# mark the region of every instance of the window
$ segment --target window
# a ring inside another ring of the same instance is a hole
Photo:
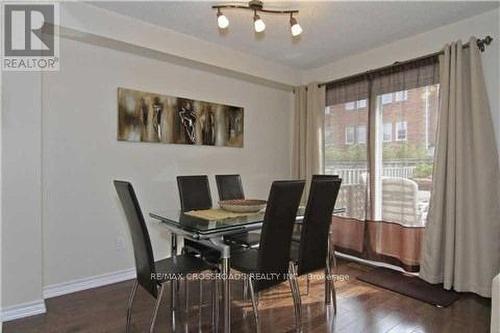
[[[395,93],[395,101],[398,102],[406,101],[408,98],[408,90],[402,90],[404,91],[399,91]]]
[[[392,123],[384,123],[383,128],[383,142],[391,142],[392,140]]]
[[[366,144],[367,137],[366,126],[357,126],[356,131],[356,140],[358,144]]]
[[[389,94],[383,94],[381,98],[381,101],[383,105],[392,103],[393,99],[392,93],[387,93]]]
[[[330,106],[327,106],[325,109],[325,114],[328,115],[331,113]]]
[[[345,144],[354,144],[355,140],[355,129],[353,126],[349,126],[345,128]]]
[[[325,128],[325,135],[324,139],[325,141],[325,145],[331,145],[335,140],[334,133],[332,128]]]
[[[325,115],[324,174],[336,174],[343,179],[335,206],[346,208],[343,221],[336,224],[337,235],[341,235],[343,248],[349,253],[363,253],[363,259],[398,262],[403,268],[419,264],[419,250],[412,254],[403,250],[409,247],[419,248],[422,230],[427,220],[434,159],[433,149],[436,145],[436,132],[439,98],[438,60],[433,56],[431,61],[427,59],[409,64],[400,64],[390,71],[382,70],[370,75],[362,75],[352,80],[341,80],[330,83],[326,88],[325,101],[330,108],[330,113]],[[357,228],[358,221],[375,221],[369,228]],[[336,133],[335,138],[327,133],[330,128]],[[373,233],[382,237],[371,237]]]
[[[396,125],[396,141],[406,141],[407,139],[407,122],[405,121],[401,121],[403,122],[397,122]]]
[[[367,99],[361,99],[363,100],[358,100],[356,103],[356,105],[358,109],[365,108],[367,107]]]
[[[345,103],[345,110],[354,110],[355,108],[355,102],[347,102],[349,103]]]

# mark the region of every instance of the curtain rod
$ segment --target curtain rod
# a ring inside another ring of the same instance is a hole
[[[389,69],[395,67],[404,65],[413,62],[421,60],[433,58],[445,53],[443,50],[426,55],[417,57],[403,61],[397,61],[390,65],[388,65],[378,68],[370,70],[338,79],[318,84],[318,87],[325,85],[327,86],[341,82],[355,79],[359,77],[368,76],[375,73]],[[478,39],[476,43],[480,51],[484,52],[487,45],[490,45],[493,40],[493,38],[489,35],[484,38]],[[467,48],[471,46],[467,43],[463,45],[463,48]]]

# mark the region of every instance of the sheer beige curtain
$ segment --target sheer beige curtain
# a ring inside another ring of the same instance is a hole
[[[434,148],[435,118],[437,111],[437,104],[439,76],[437,57],[430,57],[331,84],[327,87],[325,117],[325,173],[338,174],[342,179],[342,186],[337,199],[337,207],[346,208],[346,214],[333,218],[333,234],[335,247],[337,251],[367,259],[397,265],[408,271],[419,271],[422,235],[425,227],[426,209],[430,195],[431,174]]]
[[[312,175],[323,173],[323,130],[325,99],[325,86],[318,86],[318,83],[312,83],[306,86],[297,87],[295,90],[295,111],[294,120],[292,164],[292,176],[296,178],[310,180]]]
[[[476,38],[471,38],[469,48],[463,48],[461,41],[445,46],[444,55],[439,58],[441,78],[439,120],[435,167],[433,173],[433,186],[427,227],[425,232],[420,277],[431,283],[444,283],[444,288],[477,293],[487,297],[491,296],[491,283],[493,278],[500,270],[500,173],[492,119],[485,87],[480,53],[476,45]]]
[[[337,251],[356,256],[363,256],[365,244],[366,219],[370,217],[368,196],[369,172],[368,151],[369,107],[369,82],[367,78],[362,77],[351,80],[346,80],[332,86],[328,86],[326,92],[325,127],[325,173],[339,175],[342,179],[342,184],[337,198],[336,207],[345,208],[346,212],[341,216],[334,217],[332,226],[333,242]]]

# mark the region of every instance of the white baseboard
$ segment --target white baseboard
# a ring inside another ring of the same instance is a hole
[[[136,278],[136,273],[135,268],[128,269],[104,274],[70,281],[62,283],[45,286],[43,289],[43,295],[44,299],[50,298],[63,295],[116,283]],[[0,322],[3,322],[31,316],[45,313],[46,309],[44,300],[35,301],[2,308],[0,318]]]
[[[31,316],[45,313],[46,309],[44,300],[36,300],[38,301],[29,302],[3,308],[1,315],[1,322],[4,322],[22,318]]]
[[[136,273],[135,268],[128,269],[104,274],[70,281],[46,286],[43,289],[43,295],[44,299],[50,298],[63,295],[85,290],[99,287],[132,279],[136,278]]]

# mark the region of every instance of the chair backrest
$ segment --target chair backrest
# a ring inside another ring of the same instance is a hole
[[[314,174],[316,175],[312,175],[312,180],[325,179],[325,180],[336,179],[340,179],[339,176],[340,175],[332,175],[318,174]]]
[[[157,284],[151,274],[155,273],[154,258],[149,235],[144,218],[132,185],[128,182],[115,180],[114,185],[125,213],[132,240],[135,262],[138,283],[153,296],[157,298]]]
[[[400,177],[382,177],[382,220],[392,222],[396,222],[406,226],[421,226],[418,211],[418,184],[412,180]]]
[[[303,222],[299,247],[298,270],[299,275],[309,273],[319,269],[325,267],[328,245],[329,230],[332,219],[332,214],[340,187],[342,181],[338,178],[313,178],[311,185]]]
[[[205,175],[200,175],[198,176],[178,176],[177,179],[181,208],[183,212],[194,210],[210,209],[212,206],[212,201],[208,177]]]
[[[235,174],[233,175],[215,175],[220,200],[244,199],[245,197],[241,179],[240,175]]]
[[[290,258],[290,249],[293,227],[305,183],[304,181],[275,181],[272,185],[269,196],[262,229],[257,264],[257,272],[266,274],[275,273],[280,274],[272,279],[260,279],[255,281],[255,290],[260,290],[265,289],[277,284],[286,279]]]

